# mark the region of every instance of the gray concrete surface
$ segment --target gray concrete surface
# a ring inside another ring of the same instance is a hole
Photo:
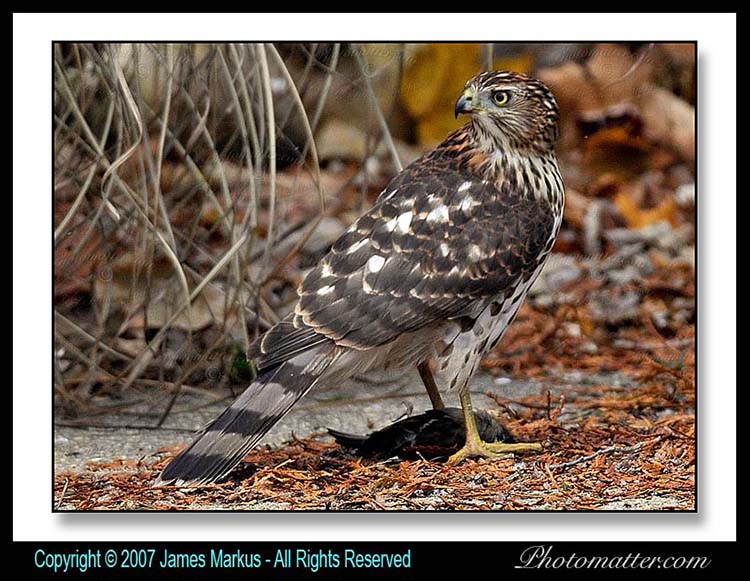
[[[373,374],[364,379],[348,382],[337,389],[310,393],[264,438],[264,442],[275,446],[289,440],[292,436],[305,437],[333,428],[354,433],[366,433],[384,426],[411,410],[416,414],[430,407],[429,400],[416,372],[404,374]],[[83,470],[89,462],[107,462],[116,459],[136,459],[153,454],[161,448],[189,441],[193,432],[214,418],[225,408],[226,403],[214,403],[198,409],[207,400],[193,395],[183,395],[178,401],[161,430],[114,428],[84,428],[56,425],[54,433],[55,471]],[[484,394],[489,392],[503,398],[515,399],[542,394],[549,388],[554,397],[569,388],[585,383],[627,387],[628,379],[617,375],[598,376],[575,373],[561,374],[554,382],[534,382],[498,378],[479,372],[472,382],[475,407],[497,409],[497,404]],[[102,422],[140,425],[146,422],[141,416],[103,416]],[[447,405],[459,405],[455,394],[449,393],[444,395]],[[576,417],[575,407],[571,405],[567,420],[574,421]],[[142,412],[154,407],[147,403],[142,405]]]
[[[367,378],[349,382],[336,389],[310,394],[281,422],[263,440],[273,446],[287,441],[293,436],[304,437],[323,433],[330,427],[356,433],[366,433],[386,425],[407,412],[419,413],[430,406],[418,375],[414,372],[401,375],[372,375]],[[100,428],[83,428],[57,425],[54,432],[55,472],[86,472],[88,462],[107,462],[117,459],[133,460],[156,454],[160,449],[189,441],[193,432],[212,419],[225,407],[226,402],[206,404],[205,396],[185,395],[180,398],[162,429]],[[485,393],[492,393],[502,398],[517,399],[533,395],[541,396],[550,389],[554,401],[566,392],[566,404],[559,420],[570,428],[586,415],[576,405],[577,394],[570,389],[584,384],[609,386],[615,389],[627,390],[633,383],[624,376],[616,374],[599,375],[575,372],[561,373],[552,380],[541,382],[498,378],[480,372],[473,381],[474,404],[477,408],[497,409],[497,404]],[[686,508],[680,499],[655,495],[624,499],[602,498],[599,509],[628,511]],[[439,510],[445,507],[444,490],[438,489],[411,499],[408,506],[392,495],[377,499],[384,508],[413,510],[417,506],[424,510]],[[230,507],[203,503],[194,505],[195,510],[287,510],[289,506],[272,500],[247,502],[239,500]],[[108,422],[130,423],[143,422],[143,418],[121,415],[105,417]],[[491,500],[484,500],[483,509],[502,509],[504,499],[498,497],[496,507]],[[530,491],[529,501],[535,509],[544,509],[546,504],[535,504],[540,499]],[[455,394],[444,394],[447,405],[458,405]],[[158,409],[153,401],[142,404],[141,411]],[[64,504],[62,510],[75,508]],[[464,508],[471,508],[471,500]]]

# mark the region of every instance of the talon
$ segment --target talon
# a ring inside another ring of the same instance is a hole
[[[457,452],[448,458],[449,465],[456,465],[468,458],[475,457],[479,457],[494,460],[498,460],[512,458],[514,453],[523,452],[537,452],[542,451],[543,447],[540,443],[489,443],[480,441],[469,442]]]
[[[466,430],[466,438],[464,446],[457,452],[448,458],[449,465],[455,465],[470,457],[481,457],[496,460],[512,457],[513,453],[522,452],[538,452],[543,449],[541,443],[524,443],[488,442],[483,441],[478,430],[476,420],[471,404],[470,397],[468,391],[460,395]]]
[[[468,453],[466,451],[466,447],[463,447],[457,452],[452,455],[448,458],[448,465],[454,466],[460,463],[468,457]]]

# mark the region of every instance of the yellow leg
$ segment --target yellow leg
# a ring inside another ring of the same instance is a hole
[[[449,464],[455,465],[470,457],[482,457],[490,459],[499,459],[511,457],[513,452],[537,452],[542,450],[542,445],[538,443],[504,443],[500,442],[492,443],[485,442],[480,438],[475,419],[469,394],[467,389],[460,397],[466,428],[466,441],[464,447],[454,454],[448,460]]]
[[[427,361],[424,361],[417,365],[418,370],[424,385],[432,403],[434,410],[443,410],[445,407],[431,371]]]

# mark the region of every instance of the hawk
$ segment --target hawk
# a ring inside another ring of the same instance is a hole
[[[554,149],[558,134],[559,112],[554,96],[542,82],[521,73],[486,71],[469,80],[455,107],[455,115],[467,114],[470,121],[393,178],[372,206],[338,238],[327,255],[308,273],[298,288],[299,299],[294,312],[270,329],[253,347],[259,373],[253,382],[219,417],[198,433],[192,443],[165,468],[156,484],[192,485],[214,482],[226,476],[295,403],[318,385],[337,382],[373,369],[406,369],[416,365],[435,409],[444,409],[439,389],[458,392],[466,428],[465,445],[449,459],[454,464],[468,457],[504,457],[510,452],[541,451],[540,443],[485,442],[481,439],[469,395],[469,382],[484,354],[502,338],[551,251],[563,219],[564,189]]]

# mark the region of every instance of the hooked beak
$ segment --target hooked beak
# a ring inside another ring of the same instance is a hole
[[[469,94],[467,99],[467,93],[464,93],[457,101],[454,110],[454,115],[456,119],[459,114],[465,113],[469,113],[473,110],[471,106],[471,95]]]

